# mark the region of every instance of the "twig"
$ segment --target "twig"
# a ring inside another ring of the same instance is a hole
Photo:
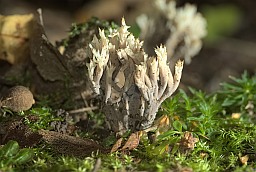
[[[68,111],[70,114],[78,113],[92,111],[93,110],[100,109],[96,106],[91,106],[93,107],[87,107],[74,110]]]
[[[96,162],[92,171],[93,172],[98,172],[100,168],[101,164],[101,158],[98,158],[96,161]]]

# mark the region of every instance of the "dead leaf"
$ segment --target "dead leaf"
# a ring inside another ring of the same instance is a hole
[[[199,141],[199,139],[192,136],[194,135],[190,132],[186,131],[184,135],[181,139],[179,145],[180,143],[180,148],[182,152],[187,152],[194,149],[195,143]]]
[[[129,136],[129,137],[125,144],[122,148],[121,150],[127,150],[125,149],[131,150],[135,149],[139,145],[140,137],[140,131],[137,132],[133,133]]]
[[[167,115],[163,115],[158,119],[156,120],[155,125],[157,125],[157,130],[158,128],[159,134],[160,134],[168,130],[170,126],[169,127],[170,122],[169,117]]]
[[[12,64],[16,64],[21,62],[28,58],[29,58],[29,41],[31,37],[32,30],[31,29],[34,21],[34,17],[33,14],[28,14],[24,15],[12,15],[6,16],[0,15],[0,59],[5,60]]]
[[[113,146],[110,152],[111,153],[116,152],[121,146],[123,138],[119,138]]]

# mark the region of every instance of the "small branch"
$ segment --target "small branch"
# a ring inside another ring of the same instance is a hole
[[[102,163],[101,162],[101,158],[98,158],[96,161],[93,169],[92,172],[98,172]]]
[[[97,106],[94,106],[92,107],[81,108],[79,109],[67,111],[71,114],[80,113],[82,112],[86,112],[94,110],[99,109]]]

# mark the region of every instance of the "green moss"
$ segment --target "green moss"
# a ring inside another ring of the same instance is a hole
[[[31,161],[34,155],[34,151],[32,149],[26,148],[21,149],[20,150],[19,145],[16,141],[10,140],[10,141],[0,148],[0,170],[3,171],[13,171],[13,169],[21,169],[27,166],[26,165],[26,164]]]
[[[89,30],[93,29],[100,28],[105,30],[105,34],[108,35],[110,34],[111,30],[116,29],[119,27],[118,25],[113,22],[109,22],[104,20],[101,20],[95,17],[92,17],[88,22],[82,23],[79,24],[75,23],[72,24],[70,29],[68,38],[63,40],[62,41],[62,45],[66,47],[68,46],[70,41],[76,37],[84,33]]]
[[[66,156],[53,152],[44,142],[34,148],[35,154],[33,160],[23,164],[24,169],[31,171],[90,171],[93,169],[97,159],[101,158],[101,163],[99,171],[116,171],[120,170],[135,171],[160,171],[190,169],[197,171],[254,171],[256,167],[256,155],[255,157],[256,140],[255,109],[247,109],[248,103],[255,104],[256,102],[255,94],[256,90],[255,84],[256,84],[255,76],[251,77],[245,72],[241,78],[232,78],[233,83],[224,83],[219,91],[210,95],[191,88],[189,94],[181,90],[174,96],[164,102],[161,110],[157,115],[167,115],[170,120],[170,124],[165,132],[161,132],[156,138],[154,142],[145,135],[141,138],[139,146],[134,150],[129,152],[118,152],[110,154],[106,154],[94,153],[90,156],[86,158],[78,158]],[[48,129],[49,121],[55,120],[50,109],[44,108],[31,109],[30,113],[36,114],[41,118],[38,122],[34,124],[27,122],[28,125],[35,128],[43,128]],[[188,147],[184,143],[184,137],[187,132],[191,133],[191,137],[198,140],[194,142],[194,148]],[[102,128],[104,120],[96,114],[91,114],[90,118],[97,121],[93,129]],[[0,170],[9,169],[21,169],[15,165],[2,165]],[[105,145],[110,145],[114,143],[115,138],[110,136],[109,140],[105,139]],[[244,156],[249,156],[248,161],[241,162],[240,158]],[[232,113],[238,113],[242,115],[238,118],[232,118]],[[96,132],[88,131],[94,134]]]

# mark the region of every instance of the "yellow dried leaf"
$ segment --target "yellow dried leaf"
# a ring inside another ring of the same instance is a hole
[[[164,115],[160,117],[159,122],[159,126],[163,126],[161,125],[168,126],[169,124],[169,117],[166,115]]]
[[[27,14],[25,15],[14,15],[6,16],[0,15],[0,59],[5,60],[12,64],[15,64],[23,61],[27,58],[29,57],[29,41],[32,31],[34,18],[33,14]]]
[[[162,115],[157,121],[156,119],[155,125],[156,125],[159,132],[162,133],[168,130],[169,128],[170,121],[168,116],[166,115]]]

